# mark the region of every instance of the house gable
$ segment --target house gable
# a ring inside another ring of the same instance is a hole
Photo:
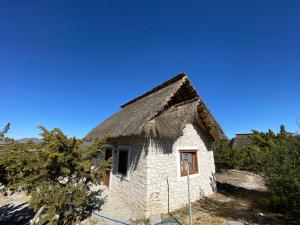
[[[113,138],[122,136],[165,137],[172,137],[179,136],[185,124],[189,122],[194,124],[205,131],[214,139],[222,139],[226,138],[221,128],[213,117],[185,74],[180,74],[167,81],[148,92],[123,105],[120,111],[113,115],[91,131],[86,138],[89,139],[100,137],[108,136]],[[163,123],[166,127],[162,127]]]

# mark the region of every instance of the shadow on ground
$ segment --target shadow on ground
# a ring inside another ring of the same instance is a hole
[[[22,203],[24,204],[16,205],[9,204],[2,206],[0,206],[0,224],[3,225],[23,225],[28,224],[29,221],[33,218],[34,214],[34,212],[30,209],[27,207],[27,203]]]
[[[241,225],[258,224],[279,225],[296,224],[286,220],[280,215],[261,208],[260,203],[260,199],[269,195],[269,193],[267,192],[246,189],[228,184],[217,183],[218,193],[212,196],[200,200],[192,204],[193,212],[193,218],[194,224],[208,225],[215,224],[237,224]],[[180,224],[188,224],[189,210],[187,206],[170,214],[162,216],[164,220],[171,221],[176,221]],[[264,213],[262,217],[257,214]]]
[[[211,199],[207,198],[198,202],[198,208],[212,214],[212,215],[232,220],[244,221],[249,224],[258,223],[274,225],[277,224],[285,224],[282,220],[279,215],[266,211],[262,209],[259,203],[263,197],[267,197],[270,193],[255,190],[251,190],[239,187],[234,186],[226,183],[217,183],[217,186],[219,193],[228,198],[224,202],[220,199]],[[257,214],[262,213],[265,215],[261,217]]]

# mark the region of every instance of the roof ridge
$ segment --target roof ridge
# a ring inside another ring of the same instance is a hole
[[[185,78],[184,79],[184,81],[172,95],[170,96],[169,97],[166,102],[163,106],[161,110],[157,111],[155,115],[150,119],[147,121],[150,121],[156,118],[162,114],[167,111],[174,106],[174,107],[186,104],[200,99],[199,95],[197,94],[194,98],[186,100],[185,101],[173,104],[172,105],[172,101],[177,94],[179,90],[181,90],[183,86],[187,84],[189,85],[196,91],[189,80],[187,76],[186,76],[181,79]]]
[[[184,73],[179,73],[179,74],[168,80],[157,86],[151,90],[145,93],[138,97],[137,97],[122,105],[121,104],[121,108],[124,108],[129,105],[133,103],[150,95],[172,84],[188,76]]]

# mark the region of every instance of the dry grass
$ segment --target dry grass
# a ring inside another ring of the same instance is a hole
[[[240,189],[236,189],[230,193],[228,190],[223,190],[222,193],[218,193],[208,198],[203,199],[198,201],[192,205],[193,217],[193,221],[195,225],[199,224],[204,225],[229,225],[258,224],[259,220],[258,213],[263,213],[264,215],[262,222],[264,224],[285,224],[280,215],[269,212],[264,210],[260,208],[258,203],[260,198],[267,194],[255,191],[244,190]],[[166,215],[162,216],[164,221],[172,221],[176,220],[180,222],[179,224],[183,224],[184,225],[189,224],[189,215],[188,208],[186,207]]]

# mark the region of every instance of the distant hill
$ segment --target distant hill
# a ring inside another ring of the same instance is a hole
[[[15,142],[20,143],[25,143],[29,141],[32,141],[34,143],[39,143],[41,140],[37,138],[25,138],[21,139],[15,140]]]

